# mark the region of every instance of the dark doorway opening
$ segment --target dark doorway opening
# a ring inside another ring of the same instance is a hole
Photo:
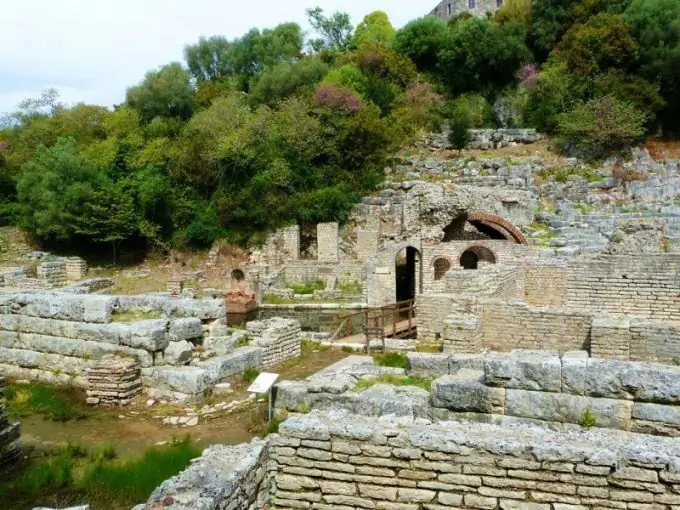
[[[473,246],[462,253],[460,259],[460,265],[465,269],[478,269],[480,261],[491,264],[496,264],[496,257],[489,249],[482,246]]]
[[[406,247],[398,252],[395,262],[396,288],[396,301],[399,302],[414,299],[418,290],[420,276],[421,272],[419,267],[421,260],[420,254],[418,250],[412,247]]]
[[[475,253],[471,251],[465,251],[461,256],[460,261],[460,265],[465,269],[478,269],[478,265],[479,259]]]

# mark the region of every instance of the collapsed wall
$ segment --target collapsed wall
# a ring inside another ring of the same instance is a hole
[[[10,423],[4,401],[5,379],[0,376],[0,470],[18,459],[19,453],[16,442],[19,438],[20,432],[20,423]]]
[[[104,356],[112,355],[133,360],[141,369],[141,379],[145,392],[153,397],[183,401],[203,397],[218,383],[249,368],[262,368],[265,357],[269,364],[300,353],[299,325],[288,325],[286,336],[263,341],[264,347],[248,344],[251,339],[226,327],[226,309],[224,300],[193,300],[173,299],[163,296],[127,296],[83,295],[54,292],[50,293],[14,293],[0,295],[0,371],[7,376],[87,387],[86,370],[95,366]]]
[[[485,424],[451,422],[441,423],[415,422],[386,417],[379,419],[333,411],[291,417],[280,426],[279,433],[248,445],[212,447],[183,473],[167,481],[156,490],[146,505],[140,505],[134,510],[151,510],[163,504],[176,509],[216,508],[263,509],[271,508],[419,510],[447,510],[457,508],[515,510],[562,510],[606,508],[640,510],[673,508],[680,503],[677,485],[680,480],[680,446],[672,439],[604,430],[563,433],[526,426],[509,427]]]

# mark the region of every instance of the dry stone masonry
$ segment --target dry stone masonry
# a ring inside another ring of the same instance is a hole
[[[10,423],[6,408],[4,399],[5,379],[0,376],[0,470],[16,461],[19,455],[19,451],[16,444],[20,433],[20,427],[19,423]]]
[[[86,369],[87,389],[87,403],[92,405],[105,406],[122,406],[130,404],[131,400],[142,393],[141,370],[135,360],[128,358],[123,358],[113,355],[105,355],[91,367]]]
[[[301,353],[301,343],[302,333],[299,321],[279,318],[274,318],[269,320],[259,321],[252,321],[247,324],[247,331],[251,334],[254,339],[251,344],[263,348],[262,359],[262,365],[266,368],[279,364],[289,359],[299,357]]]
[[[134,510],[150,510],[158,508],[188,509],[211,508],[247,509],[288,508],[330,510],[382,509],[387,510],[448,510],[458,508],[489,510],[565,510],[610,508],[624,510],[671,509],[680,503],[677,489],[680,448],[674,439],[634,434],[623,434],[605,429],[563,433],[527,426],[504,427],[478,423],[410,421],[387,417],[380,419],[332,411],[292,417],[281,425],[279,432],[262,441],[232,447],[222,446],[212,447],[183,473],[167,481],[156,490],[146,505],[141,505]]]

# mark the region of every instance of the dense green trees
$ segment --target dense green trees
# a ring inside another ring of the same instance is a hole
[[[680,132],[680,3],[675,0],[508,0],[493,17],[460,16],[446,23],[428,15],[395,30],[385,12],[371,12],[354,29],[347,13],[326,14],[319,8],[307,10],[314,34],[308,41],[296,23],[283,23],[271,29],[252,29],[239,38],[207,37],[185,47],[185,63],[171,63],[147,74],[140,83],[128,89],[125,103],[112,110],[94,105],[64,106],[53,89],[23,104],[0,122],[0,222],[20,224],[38,241],[53,245],[107,250],[115,259],[122,249],[185,247],[206,247],[222,236],[239,243],[259,240],[269,231],[290,222],[307,223],[345,219],[357,198],[375,188],[390,155],[425,127],[436,128],[444,117],[449,119],[454,147],[464,148],[468,128],[494,125],[527,126],[558,135],[566,148],[597,157],[637,141],[648,131]]]

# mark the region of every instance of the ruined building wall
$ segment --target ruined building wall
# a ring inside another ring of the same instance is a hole
[[[604,257],[593,261],[576,263],[567,267],[567,306],[574,308],[591,309],[605,312],[625,314],[668,322],[680,322],[680,254],[655,255],[649,254],[643,257],[633,256]]]
[[[8,414],[6,410],[4,398],[5,382],[5,378],[0,376],[0,470],[1,470],[18,459],[19,453],[17,446],[17,440],[19,439],[20,429],[19,423],[10,423]]]

